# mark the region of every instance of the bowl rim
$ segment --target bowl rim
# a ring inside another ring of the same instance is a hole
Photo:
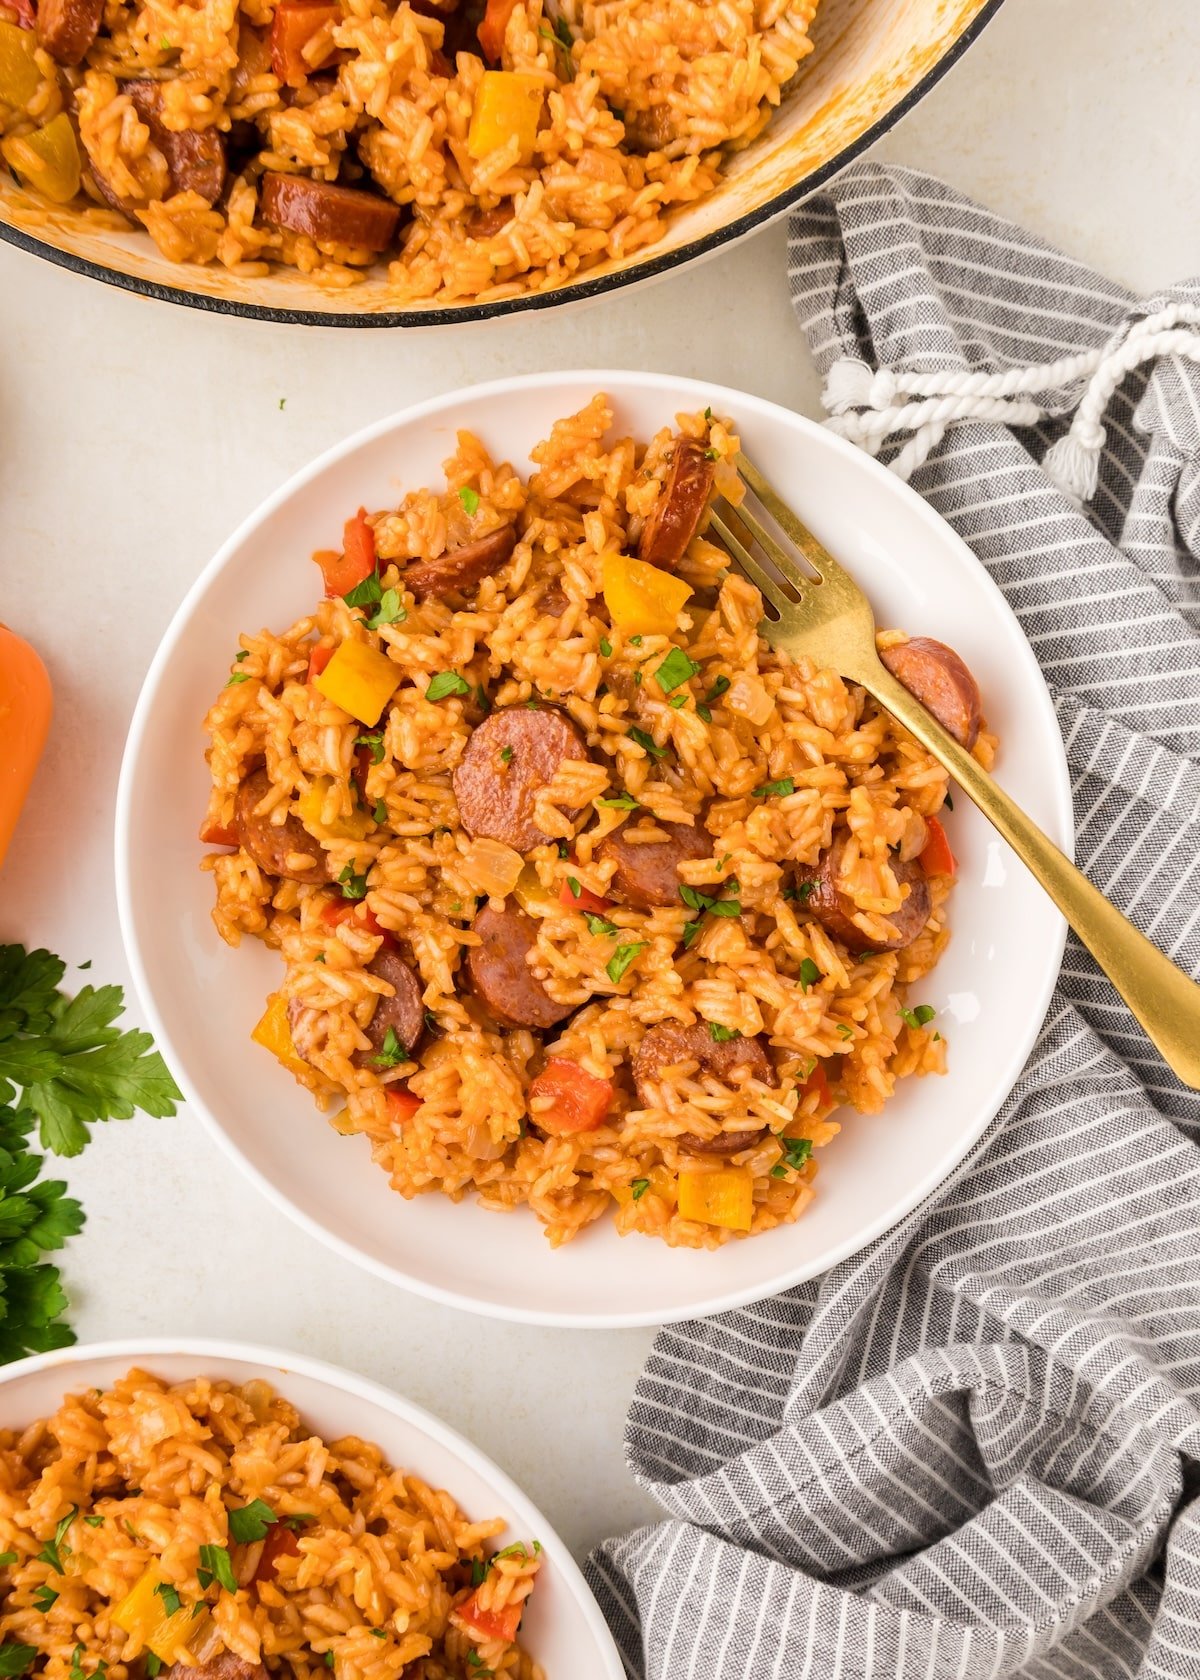
[[[287,325],[373,329],[439,327],[498,319],[528,311],[551,309],[590,301],[663,275],[709,256],[771,224],[859,159],[936,85],[961,57],[1003,5],[1003,0],[984,0],[978,12],[941,57],[912,86],[902,98],[837,155],[752,210],[682,246],[611,273],[549,289],[486,302],[377,312],[325,311],[253,303],[202,293],[127,273],[61,248],[0,218],[0,239],[23,251],[84,277],[148,298],[207,313]]]
[[[118,917],[126,958],[142,1012],[160,1048],[170,1043],[135,933],[132,800],[136,766],[164,673],[211,583],[246,539],[301,487],[401,423],[406,426],[453,409],[465,399],[529,389],[551,393],[563,385],[577,384],[618,394],[627,382],[671,394],[684,385],[711,399],[729,398],[817,433],[824,444],[854,460],[859,471],[880,476],[912,502],[925,520],[947,531],[968,556],[972,551],[927,500],[854,444],[815,421],[772,400],[697,377],[614,368],[550,370],[506,377],[448,391],[403,408],[355,432],[302,466],[243,519],[193,581],[170,620],[144,676],[127,732],[116,793],[113,856]],[[1066,941],[1067,921],[1055,911],[1055,935],[1046,943],[1042,982],[1024,1032],[1010,1044],[1005,1075],[994,1104],[985,1106],[949,1165],[939,1156],[894,1209],[832,1247],[817,1266],[806,1262],[781,1272],[768,1288],[718,1285],[683,1308],[575,1312],[515,1303],[498,1306],[371,1256],[293,1201],[247,1154],[193,1085],[188,1068],[168,1063],[188,1102],[223,1152],[275,1207],[333,1252],[397,1287],[444,1305],[499,1320],[559,1328],[596,1330],[653,1327],[708,1316],[767,1299],[827,1271],[863,1249],[905,1218],[958,1169],[1007,1099],[1033,1047],[1052,1001]],[[1045,829],[1067,856],[1074,857],[1074,822],[1069,767],[1050,693],[1030,647],[1038,684],[1037,698],[1056,741],[1050,802],[1056,808]],[[1016,618],[994,580],[982,569],[1000,613]],[[1030,646],[1017,620],[1021,641]]]
[[[489,1485],[509,1522],[525,1508],[538,1522],[537,1538],[553,1562],[556,1582],[570,1592],[594,1640],[596,1650],[611,1680],[625,1680],[625,1672],[612,1634],[578,1562],[536,1501],[479,1447],[433,1413],[384,1384],[331,1361],[269,1345],[226,1338],[145,1336],[78,1343],[18,1360],[0,1369],[0,1390],[26,1377],[81,1366],[92,1360],[123,1360],[132,1366],[161,1357],[239,1362],[279,1373],[283,1393],[287,1378],[291,1373],[383,1408],[403,1423],[429,1435]]]

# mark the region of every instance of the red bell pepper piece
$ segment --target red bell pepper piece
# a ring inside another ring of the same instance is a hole
[[[203,844],[238,849],[240,842],[236,830],[232,827],[206,820],[200,827],[199,837]]]
[[[596,1078],[572,1060],[552,1057],[530,1085],[531,1119],[540,1129],[556,1136],[593,1130],[601,1124],[610,1107],[614,1088],[611,1081]],[[548,1099],[548,1106],[532,1109],[534,1099]]]
[[[936,817],[930,817],[925,820],[928,833],[926,844],[919,857],[920,866],[928,876],[941,874],[952,876],[956,873],[956,861],[944,829]]]
[[[364,931],[387,942],[394,943],[393,935],[380,924],[372,911],[362,903],[339,903],[331,900],[322,910],[322,920],[331,927],[335,927],[347,920],[352,920]]]
[[[384,1093],[389,1111],[389,1117],[397,1123],[402,1124],[413,1117],[421,1106],[420,1100],[402,1086],[394,1084],[386,1087]]]
[[[315,677],[320,675],[327,666],[335,650],[329,645],[322,644],[313,647],[310,653],[307,675],[307,680],[310,684]]]
[[[508,22],[518,0],[487,0],[485,14],[477,29],[477,37],[485,57],[493,64],[500,62]]]
[[[275,9],[270,35],[271,64],[273,72],[284,85],[295,87],[303,86],[308,77],[333,62],[338,55],[332,51],[318,64],[311,64],[303,57],[303,49],[316,33],[328,24],[337,22],[341,15],[340,6],[330,0],[280,0]]]
[[[599,896],[580,884],[578,894],[573,891],[569,880],[563,880],[560,889],[560,902],[568,909],[597,914],[601,914],[611,908],[611,901]]]
[[[269,1529],[264,1539],[261,1554],[252,1579],[254,1583],[270,1581],[275,1577],[277,1560],[283,1556],[300,1556],[300,1548],[295,1532],[282,1521],[277,1521]]]
[[[343,552],[319,551],[314,557],[323,572],[326,597],[343,597],[373,573],[377,564],[373,529],[368,522],[365,509],[360,508],[357,514],[344,525]]]
[[[823,1061],[818,1060],[816,1065],[805,1081],[801,1089],[801,1094],[806,1095],[812,1091],[817,1094],[819,1104],[824,1104],[828,1102],[830,1095],[827,1072]]]
[[[486,1640],[503,1640],[509,1642],[515,1641],[524,1606],[524,1601],[511,1602],[499,1610],[486,1610],[479,1605],[478,1588],[459,1608],[459,1615],[468,1630],[478,1638]]]

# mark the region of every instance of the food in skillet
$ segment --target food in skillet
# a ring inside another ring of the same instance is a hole
[[[168,260],[220,264],[244,277],[283,263],[337,288],[353,284],[372,263],[386,262],[393,300],[494,298],[563,284],[584,269],[658,240],[670,209],[704,198],[718,180],[728,153],[760,133],[805,55],[817,0],[743,0],[718,6],[699,0],[563,0],[551,10],[540,0],[374,0],[0,0],[0,155],[22,183],[49,203],[99,210],[146,230]]]
[[[948,784],[940,766],[860,689],[811,664],[791,664],[759,639],[760,595],[703,533],[712,497],[738,494],[732,432],[711,414],[685,416],[646,444],[609,436],[612,415],[602,394],[536,447],[527,483],[464,432],[442,490],[412,491],[395,511],[353,516],[339,552],[319,555],[328,597],[284,633],[243,634],[223,690],[206,718],[213,792],[201,837],[234,850],[210,854],[217,928],[232,945],[248,933],[278,948],[284,968],[255,1036],[335,1112],[338,1130],[364,1133],[398,1192],[474,1193],[491,1209],[530,1205],[557,1244],[601,1216],[676,1244],[709,1245],[795,1219],[812,1196],[813,1150],[836,1134],[835,1108],[880,1109],[901,1076],[943,1070],[946,1046],[914,987],[943,949],[954,863],[939,819]],[[992,758],[974,679],[956,655],[935,640],[882,635],[884,660],[986,762]]]
[[[519,1623],[542,1564],[535,1543],[492,1548],[505,1520],[471,1521],[443,1491],[387,1463],[378,1447],[351,1436],[327,1443],[309,1429],[291,1404],[261,1380],[239,1386],[199,1376],[173,1385],[136,1368],[111,1386],[68,1397],[52,1417],[0,1432],[0,1674],[98,1680],[107,1674],[138,1680],[339,1680],[470,1680],[489,1672],[500,1680],[542,1680],[542,1671],[516,1644]]]

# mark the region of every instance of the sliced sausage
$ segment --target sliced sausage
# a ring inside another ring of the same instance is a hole
[[[533,814],[535,796],[553,781],[563,760],[588,758],[585,739],[572,720],[558,708],[514,706],[495,710],[474,729],[451,781],[462,825],[473,837],[500,840],[523,854],[551,839],[537,827]]]
[[[473,922],[473,931],[479,935],[481,943],[468,949],[466,963],[473,987],[490,1014],[501,1025],[549,1029],[570,1014],[575,1006],[560,1004],[551,998],[529,968],[527,959],[537,940],[536,922],[515,906],[496,911],[486,905]]]
[[[539,609],[542,614],[557,619],[565,613],[570,604],[569,597],[558,585],[551,585],[542,592],[538,602]]]
[[[933,638],[917,637],[883,650],[880,655],[882,663],[958,742],[969,750],[975,745],[981,725],[982,707],[980,690],[970,670],[953,649]]]
[[[167,164],[172,192],[194,192],[211,205],[219,198],[224,186],[226,171],[225,147],[222,135],[215,129],[176,131],[165,127],[162,120],[163,98],[162,83],[137,78],[119,84],[120,90],[130,98],[138,115],[149,129],[152,142],[162,154]]]
[[[174,1663],[164,1671],[162,1680],[269,1680],[268,1672],[264,1665],[250,1663],[226,1650],[221,1651],[196,1664]]]
[[[478,240],[491,238],[501,231],[513,218],[515,212],[512,200],[505,200],[496,206],[486,209],[477,209],[468,216],[465,228],[468,237]]]
[[[259,769],[246,777],[240,785],[235,800],[234,828],[241,848],[266,872],[274,876],[305,882],[323,882],[329,879],[328,857],[317,839],[307,831],[295,813],[290,813],[281,824],[274,824],[270,814],[256,814],[256,808],[270,792],[271,785],[267,770]],[[294,860],[300,856],[312,859],[312,867],[304,867]]]
[[[712,856],[712,840],[703,826],[658,821],[654,826],[664,832],[669,838],[640,844],[631,842],[628,823],[603,840],[597,850],[599,859],[615,863],[608,890],[613,896],[638,910],[681,903],[679,869],[682,863]]]
[[[657,104],[638,112],[627,112],[624,117],[625,147],[632,152],[642,154],[663,150],[680,136],[673,113],[666,104]]]
[[[760,1037],[713,1040],[709,1022],[699,1021],[690,1026],[665,1023],[649,1029],[635,1053],[632,1071],[640,1102],[646,1107],[654,1106],[654,1087],[670,1070],[691,1062],[698,1062],[700,1071],[726,1083],[737,1083],[734,1077],[738,1070],[746,1070],[746,1075],[772,1087],[778,1083],[777,1075]],[[732,1155],[757,1143],[766,1134],[766,1126],[747,1130],[722,1133],[708,1140],[695,1133],[683,1133],[675,1139],[679,1147],[693,1154]]]
[[[511,556],[517,540],[515,526],[507,524],[480,538],[449,551],[435,559],[411,565],[405,570],[402,580],[418,600],[441,597],[455,591],[468,592],[484,578],[499,570]]]
[[[678,565],[697,530],[713,487],[714,463],[707,458],[706,446],[698,440],[681,436],[675,442],[669,470],[657,500],[642,530],[639,545],[639,556],[644,562],[669,571]]]
[[[39,42],[58,63],[67,66],[79,65],[95,40],[103,18],[104,0],[39,0],[36,29]]]
[[[885,918],[893,927],[894,935],[884,947],[872,941],[854,921],[855,907],[852,900],[836,886],[843,843],[836,841],[815,866],[798,866],[797,879],[800,883],[811,882],[811,889],[803,899],[804,906],[832,937],[855,954],[882,950],[896,951],[911,945],[921,934],[929,918],[931,906],[928,882],[917,861],[906,862],[893,855],[890,865],[900,887],[909,889],[900,909]]]
[[[382,1071],[376,1064],[390,1030],[406,1052],[411,1053],[421,1038],[425,1023],[422,990],[420,982],[410,965],[396,952],[385,945],[370,962],[366,971],[393,986],[393,995],[379,995],[370,1021],[364,1030],[370,1042],[371,1049],[356,1052],[352,1058],[356,1066],[377,1072]]]
[[[267,172],[262,176],[261,207],[264,219],[274,226],[308,236],[317,241],[353,246],[380,253],[393,242],[401,214],[399,206],[375,194],[301,176]]]

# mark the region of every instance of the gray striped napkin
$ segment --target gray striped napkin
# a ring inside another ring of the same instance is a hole
[[[1074,939],[1034,1055],[997,1121],[949,1183],[873,1247],[819,1279],[757,1307],[662,1331],[637,1389],[626,1432],[629,1465],[667,1516],[594,1553],[589,1574],[633,1673],[654,1679],[991,1680],[1001,1677],[1200,1677],[1200,1099],[1170,1075]],[[1093,879],[1192,974],[1200,974],[1200,426],[1200,281],[1143,302],[926,176],[869,163],[852,170],[793,219],[790,243],[792,297],[823,375],[834,424],[904,473],[969,543],[1021,619],[1054,695],[1073,775],[1079,859]]]

